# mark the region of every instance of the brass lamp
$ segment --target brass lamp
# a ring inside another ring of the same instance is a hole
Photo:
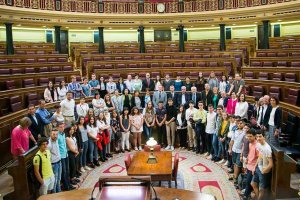
[[[151,152],[148,158],[148,159],[147,163],[149,164],[153,164],[157,163],[157,161],[156,157],[153,152],[154,152],[154,148],[156,144],[157,146],[157,142],[152,136],[146,143],[149,147]]]

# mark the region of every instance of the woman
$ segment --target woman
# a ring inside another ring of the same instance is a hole
[[[113,136],[114,134],[113,148],[117,154],[118,153],[120,152],[120,149],[124,154],[124,150],[123,152],[120,147],[121,145],[121,140],[120,123],[118,114],[114,109],[112,112],[112,118],[110,123],[112,131]]]
[[[134,148],[137,152],[138,150],[140,151],[142,150],[141,145],[141,134],[143,131],[143,116],[140,112],[140,111],[137,107],[133,107],[131,113],[131,117],[130,121],[131,127],[131,131],[133,134],[133,138]]]
[[[226,110],[228,114],[233,115],[235,114],[235,110],[237,102],[238,101],[236,96],[235,92],[232,92],[231,97],[228,101],[227,103],[227,107]]]
[[[104,99],[101,98],[99,93],[95,93],[94,100],[93,98],[92,103],[94,111],[94,115],[97,116],[98,116],[101,111],[103,111],[104,107],[106,106],[105,103]]]
[[[58,103],[58,105],[55,105],[54,107],[56,111],[55,112],[53,115],[54,116],[53,120],[54,119],[52,122],[53,127],[56,127],[56,124],[59,124],[64,122],[65,120],[63,114],[62,116],[61,107]]]
[[[219,89],[220,93],[223,92],[224,92],[228,93],[230,88],[230,85],[228,81],[227,82],[227,77],[224,75],[222,75],[222,78],[219,84]]]
[[[218,147],[219,145],[217,157],[216,161],[217,160],[221,160],[217,163],[220,164],[222,164],[226,162],[228,158],[225,156],[227,156],[225,148],[227,137],[227,135],[229,131],[230,122],[228,118],[228,114],[225,112],[223,112],[222,115],[221,127],[218,130]],[[221,159],[222,157],[222,161]]]
[[[135,91],[134,94],[134,95],[131,99],[131,105],[132,107],[136,107],[140,110],[142,110],[143,106],[144,108],[144,103],[143,99],[140,95],[139,91]]]
[[[96,117],[94,116],[94,112],[93,108],[89,108],[86,116],[85,117],[85,123],[87,124],[88,123],[90,118],[92,117]]]
[[[207,81],[210,86],[210,88],[214,88],[215,87],[219,88],[219,82],[216,76],[214,75],[216,74],[212,71],[209,76],[208,80]]]
[[[116,87],[119,92],[119,93],[123,94],[123,93],[126,88],[126,84],[124,82],[122,77],[120,77],[116,85]]]
[[[109,94],[106,94],[104,98],[105,104],[109,112],[113,112],[111,111],[115,110],[115,108],[114,103],[113,103]]]
[[[121,141],[122,153],[125,150],[130,152],[129,138],[130,132],[130,121],[129,110],[126,106],[125,108],[124,106],[123,113],[120,117],[120,126],[122,134],[122,143]]]
[[[144,100],[145,106],[145,108],[149,101],[150,103],[152,100],[152,96],[151,96],[149,88],[146,88],[145,93]]]
[[[132,80],[132,90],[135,91],[141,92],[142,88],[142,82],[139,78],[139,75],[137,74],[136,73],[135,78],[136,79]]]
[[[110,132],[109,134],[110,125],[107,124],[107,121],[103,112],[100,112],[99,117],[97,121],[97,126],[99,131],[100,139],[100,145],[98,142],[98,147],[100,150],[100,161],[103,162],[107,161],[108,160],[106,156],[106,147],[109,142],[110,144]]]
[[[180,105],[178,111],[176,118],[176,122],[177,128],[176,128],[178,136],[179,134],[180,145],[179,149],[183,149],[187,148],[187,123],[185,115],[185,110],[184,105]]]
[[[214,87],[213,89],[212,102],[214,110],[216,110],[218,105],[219,100],[221,97],[220,93],[219,92],[217,87]]]
[[[101,76],[100,79],[99,83],[100,87],[99,91],[101,98],[105,98],[104,97],[107,93],[106,86],[106,82],[104,81],[104,77]],[[98,116],[97,114],[96,116]]]
[[[66,94],[68,90],[66,86],[66,84],[64,80],[62,80],[57,88],[58,97],[60,101],[64,100],[66,98]]]
[[[186,77],[184,85],[186,87],[186,91],[191,91],[191,87],[193,86],[192,82],[190,81],[190,77]]]
[[[155,110],[151,101],[149,101],[146,105],[146,106],[143,110],[144,124],[144,131],[147,141],[151,136],[152,138],[152,130],[155,124]]]
[[[203,73],[201,72],[199,72],[198,77],[195,83],[195,85],[197,89],[198,92],[200,92],[204,90],[204,87],[207,82],[205,78],[203,77]]]
[[[155,91],[157,91],[159,86],[162,85],[161,77],[158,75],[157,74],[155,81],[154,80],[155,84]]]
[[[88,83],[88,79],[87,78],[83,78],[83,83],[81,85],[82,91],[85,97],[87,97],[91,96],[91,87]]]
[[[32,123],[30,119],[31,118],[25,117],[19,121],[19,125],[14,128],[11,135],[11,152],[13,156],[14,159],[17,159],[19,155],[20,155],[28,151],[29,149],[29,139],[33,141],[36,146],[37,143],[33,136],[28,128],[31,124]]]
[[[270,113],[269,117],[268,124],[268,128],[267,126],[268,131],[267,142],[277,147],[279,147],[279,142],[278,138],[280,133],[281,133],[282,115],[282,111],[280,107],[279,106],[279,101],[277,97],[271,97],[270,101],[272,108],[271,112]]]
[[[246,101],[245,96],[244,94],[240,94],[238,98],[238,102],[236,104],[235,110],[235,114],[236,116],[240,116],[243,119],[248,119],[248,108],[249,106],[247,102]]]
[[[91,170],[87,165],[87,159],[88,141],[88,137],[87,126],[85,122],[85,118],[83,116],[79,116],[78,123],[77,123],[79,134],[81,138],[82,142],[82,149],[80,157],[80,166],[81,166],[80,170],[81,172],[85,172],[85,170]]]
[[[175,81],[174,82],[174,90],[177,91],[181,91],[181,87],[183,86],[183,83],[181,79],[180,80],[180,76],[177,76]]]
[[[90,164],[89,164],[91,168],[95,168],[95,164],[96,166],[100,166],[99,162],[98,161],[98,152],[97,141],[100,139],[97,137],[98,133],[98,128],[96,124],[96,121],[94,117],[90,117],[87,125],[88,141],[88,152],[89,160]]]
[[[122,111],[121,108],[122,110],[122,95],[119,94],[119,90],[117,88],[114,92],[114,94],[111,98],[111,100],[115,107],[115,110],[119,113],[123,112]]]
[[[66,141],[68,153],[70,173],[70,180],[71,184],[75,185],[79,182],[80,182],[77,178],[76,180],[76,176],[78,176],[77,171],[78,162],[79,158],[79,151],[77,146],[77,142],[76,138],[74,134],[74,127],[72,126],[68,127],[64,130],[64,131],[66,135]]]
[[[45,90],[44,93],[44,98],[46,102],[47,103],[51,103],[55,101],[57,101],[57,93],[56,89],[55,89],[53,84],[52,81],[49,81],[48,86]]]
[[[132,95],[130,94],[128,89],[127,88],[124,90],[124,94],[122,96],[122,101],[121,101],[122,103],[121,110],[125,107],[127,107],[129,110],[131,107],[131,103]]]
[[[85,117],[87,115],[89,108],[88,104],[86,103],[85,102],[85,98],[83,97],[80,98],[80,103],[76,105],[76,112],[79,118],[81,116]]]

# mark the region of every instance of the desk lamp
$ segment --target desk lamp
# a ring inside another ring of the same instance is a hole
[[[147,163],[149,164],[153,164],[157,163],[157,160],[153,152],[154,152],[154,146],[157,145],[157,141],[153,139],[155,138],[151,137],[146,143],[150,148],[151,153],[150,154],[148,158],[148,159]]]

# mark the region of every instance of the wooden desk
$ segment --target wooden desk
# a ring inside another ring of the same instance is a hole
[[[154,187],[156,191],[157,195],[160,199],[161,200],[171,200],[177,197],[178,198],[182,200],[215,200],[215,197],[211,195],[198,192],[196,192],[185,190],[169,188],[155,187]],[[91,194],[92,190],[91,188],[87,189],[81,189],[77,190],[58,193],[41,196],[38,200],[54,200],[52,199],[59,200],[85,200],[89,199]],[[152,199],[154,196],[153,191],[152,193]]]
[[[154,156],[155,155],[157,159],[157,163],[155,164],[148,164],[147,162],[150,152],[146,152],[142,151],[140,152],[136,152],[133,157],[127,173],[130,176],[151,176],[151,181],[171,181],[172,175],[172,152],[168,151],[166,151],[154,152]]]

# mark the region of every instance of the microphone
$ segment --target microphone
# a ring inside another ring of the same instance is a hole
[[[154,193],[155,197],[151,199],[154,200],[159,200],[161,199],[157,197],[157,195],[156,190],[155,190],[153,185],[151,181],[150,180],[150,185]],[[145,182],[145,180],[133,177],[130,177],[133,179]]]
[[[89,200],[95,200],[95,198],[93,196],[94,191],[96,187],[99,187],[99,180],[94,186],[93,190],[92,191],[91,196]]]

